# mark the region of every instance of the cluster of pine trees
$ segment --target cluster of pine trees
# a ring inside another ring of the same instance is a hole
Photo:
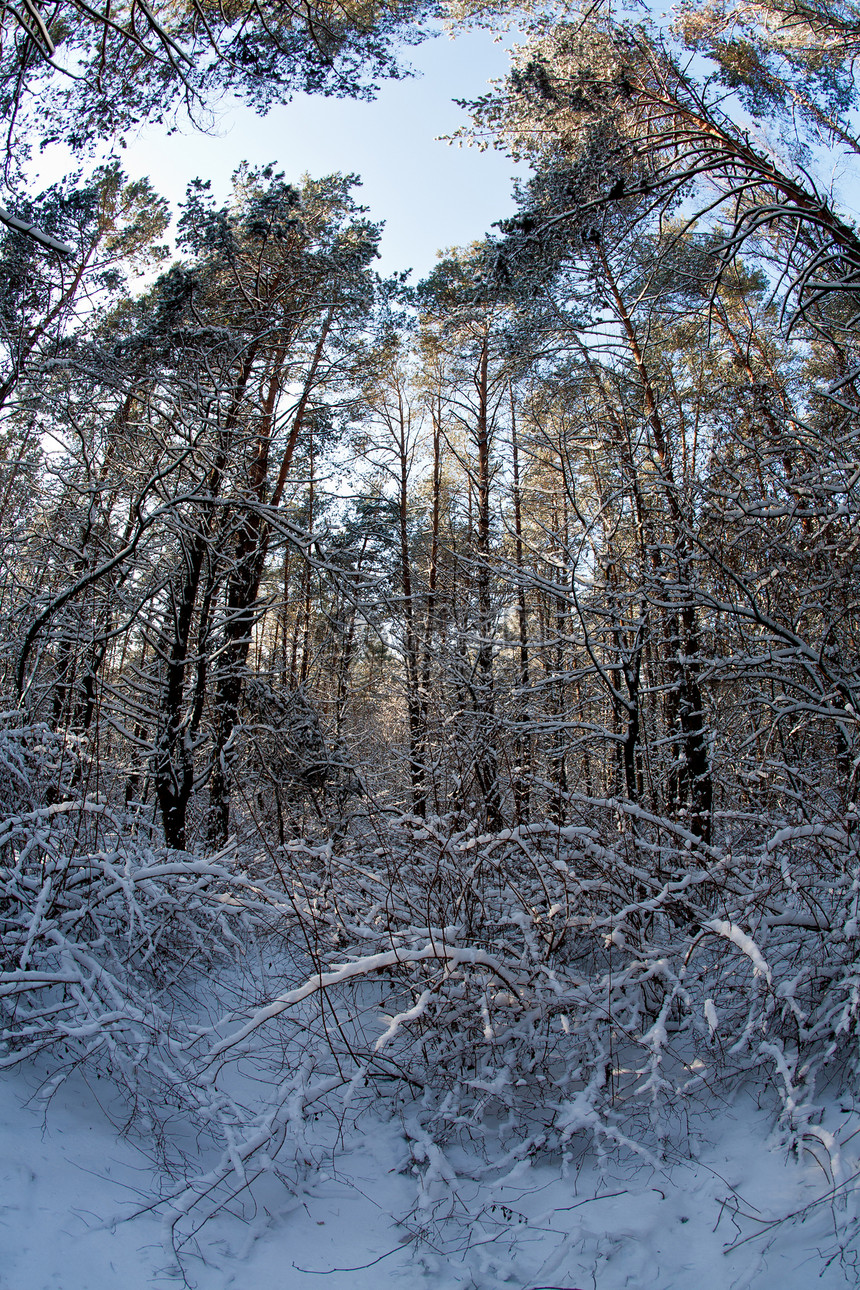
[[[515,1107],[525,1150],[569,1144],[577,1131],[618,1142],[631,1116],[733,1073],[770,1070],[790,1136],[814,1138],[814,1084],[855,1066],[859,1008],[860,419],[857,312],[860,236],[835,195],[811,176],[854,160],[860,11],[847,0],[716,2],[682,7],[669,29],[617,17],[607,5],[517,8],[525,33],[508,78],[472,107],[471,139],[530,161],[515,215],[470,249],[449,253],[417,288],[374,271],[379,233],[341,175],[292,183],[274,169],[241,169],[223,206],[197,181],[180,211],[176,255],[165,251],[166,203],[112,164],[8,208],[0,252],[0,686],[5,697],[2,1004],[6,1062],[48,1047],[94,1062],[141,1044],[144,979],[179,981],[217,923],[216,960],[251,935],[288,945],[294,993],[235,1015],[239,1045],[313,999],[296,1024],[331,1055],[326,1080],[376,1076],[440,1098],[434,1133]],[[365,94],[427,14],[413,5],[86,5],[7,5],[0,62],[9,180],[28,139],[88,140],[228,86],[263,106],[292,87]],[[179,1046],[174,1085],[208,1090],[232,1043],[190,1031],[171,1049],[160,1012],[148,1078],[160,1089]],[[356,983],[379,982],[394,1011],[385,1032]],[[498,4],[479,19],[502,23],[514,10]]]

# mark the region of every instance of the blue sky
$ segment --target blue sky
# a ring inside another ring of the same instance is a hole
[[[432,267],[437,249],[466,244],[482,236],[493,222],[512,212],[512,176],[519,170],[505,155],[451,146],[436,140],[464,125],[467,115],[452,102],[453,97],[475,98],[485,91],[489,78],[503,76],[509,64],[505,47],[480,29],[451,39],[445,33],[405,53],[421,76],[385,84],[374,102],[368,103],[301,95],[263,118],[235,103],[221,104],[216,134],[200,134],[189,125],[181,135],[149,129],[121,155],[124,166],[131,176],[149,175],[154,188],[176,205],[191,178],[211,179],[217,196],[227,195],[232,171],[243,159],[255,164],[275,163],[292,180],[307,172],[316,176],[334,172],[358,172],[364,184],[357,195],[375,220],[386,221],[379,270],[386,274],[413,268],[413,282]],[[53,181],[70,163],[57,151],[39,166],[44,182]]]

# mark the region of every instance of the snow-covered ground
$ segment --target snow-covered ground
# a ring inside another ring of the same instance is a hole
[[[39,1078],[31,1067],[7,1073],[0,1086],[3,1144],[0,1168],[0,1287],[4,1290],[139,1290],[188,1284],[202,1290],[289,1290],[319,1285],[335,1290],[365,1290],[390,1284],[451,1290],[455,1287],[582,1290],[803,1290],[857,1285],[859,1119],[844,1099],[829,1106],[821,1126],[845,1143],[834,1177],[809,1155],[799,1161],[768,1145],[772,1115],[749,1095],[715,1105],[711,1114],[691,1112],[689,1139],[695,1159],[668,1151],[660,1168],[617,1157],[598,1167],[590,1151],[566,1174],[547,1160],[480,1171],[459,1148],[444,1159],[419,1143],[407,1122],[372,1106],[339,1129],[332,1114],[307,1119],[301,1143],[291,1145],[282,1179],[271,1174],[211,1221],[184,1247],[182,1272],[165,1252],[159,1212],[147,1206],[171,1186],[154,1166],[154,1143],[118,1134],[110,1088],[75,1075],[59,1088],[47,1109],[38,1097]]]

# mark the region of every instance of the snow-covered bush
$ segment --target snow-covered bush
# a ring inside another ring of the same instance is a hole
[[[422,1097],[422,1121],[436,1133],[503,1134],[518,1151],[579,1149],[583,1132],[601,1151],[613,1143],[651,1150],[676,1129],[692,1094],[739,1076],[765,1076],[781,1096],[784,1130],[795,1147],[812,1131],[815,1079],[842,1063],[856,1064],[858,859],[854,819],[768,830],[726,819],[719,844],[705,845],[683,827],[623,803],[580,799],[576,826],[535,823],[484,836],[446,821],[402,817],[378,833],[372,853],[355,847],[340,854],[296,841],[284,850],[293,896],[320,948],[320,971],[235,1025],[237,1044],[315,998],[336,1022],[326,1032],[341,1071]],[[228,1059],[233,1041],[228,1032],[217,1044],[217,1061]]]
[[[306,1115],[332,1106],[339,1116],[368,1089],[399,1107],[419,1175],[440,1169],[438,1150],[455,1138],[497,1164],[547,1153],[573,1158],[585,1147],[657,1156],[682,1134],[691,1100],[733,1080],[756,1078],[774,1089],[785,1140],[794,1147],[830,1148],[816,1124],[814,1097],[820,1076],[856,1070],[860,976],[856,965],[860,879],[857,819],[808,820],[768,830],[763,821],[726,817],[709,846],[675,823],[619,801],[571,798],[571,825],[537,822],[486,834],[453,818],[377,817],[335,844],[295,840],[257,856],[232,851],[206,858],[160,847],[144,824],[73,786],[85,780],[86,753],[44,727],[22,725],[8,716],[0,740],[4,800],[0,833],[0,1034],[3,1066],[41,1055],[50,1088],[79,1062],[110,1075],[147,1126],[160,1121],[164,1158],[177,1162],[163,1125],[180,1106],[198,1147],[164,1194],[168,1240],[175,1249],[231,1196],[273,1170],[289,1173]]]
[[[260,896],[239,903],[233,893],[243,882],[218,857],[204,861],[153,844],[147,829],[97,796],[76,790],[73,783],[81,778],[78,750],[43,726],[16,725],[8,718],[0,734],[0,762],[4,776],[3,810],[0,819],[0,919],[3,923],[0,956],[0,1064],[9,1065],[45,1052],[56,1076],[83,1061],[109,1073],[134,1099],[184,1098],[185,1049],[192,1038],[190,992],[201,977],[236,961]]]

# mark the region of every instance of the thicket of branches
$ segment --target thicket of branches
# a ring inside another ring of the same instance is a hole
[[[852,152],[854,10],[772,3],[691,9],[672,34],[564,13],[537,22],[506,83],[475,106],[476,132],[533,160],[517,216],[472,250],[448,256],[416,290],[378,280],[372,266],[379,233],[339,175],[293,186],[272,169],[240,171],[223,209],[196,183],[181,213],[178,256],[167,265],[164,203],[112,166],[34,198],[22,218],[68,251],[10,228],[0,247],[2,618],[2,1037],[6,1064],[47,1053],[55,1077],[82,1060],[112,1072],[151,1119],[178,1101],[201,1119],[224,1156],[166,1203],[173,1235],[274,1160],[309,1103],[368,1083],[409,1105],[417,1162],[440,1168],[429,1146],[463,1133],[516,1157],[582,1146],[657,1152],[691,1098],[743,1077],[769,1080],[789,1142],[826,1153],[815,1091],[857,1073],[860,814],[857,808],[860,442],[856,302],[860,248],[852,222],[808,173],[827,144]],[[134,271],[164,267],[146,291],[131,291]],[[684,56],[695,47],[711,76],[696,80]]]

